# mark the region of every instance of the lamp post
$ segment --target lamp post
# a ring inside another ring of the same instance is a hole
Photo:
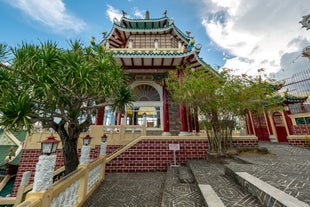
[[[106,134],[102,134],[104,135],[101,137],[101,144],[100,151],[100,155],[105,155],[106,153],[106,144],[107,138],[108,138]]]
[[[83,147],[82,145],[81,151],[80,164],[87,164],[89,163],[90,155],[90,145],[92,137],[88,134],[84,137],[83,138]]]
[[[88,133],[83,139],[83,145],[87,146],[91,144],[90,143],[92,138]]]
[[[43,153],[39,156],[39,160],[36,166],[35,176],[34,177],[33,192],[37,192],[48,189],[53,183],[53,175],[54,169],[56,162],[56,152],[58,145],[60,141],[55,139],[57,137],[54,137],[52,133],[48,138],[42,141],[41,142],[41,151]]]
[[[48,155],[55,154],[56,151],[59,143],[60,141],[55,139],[56,137],[55,138],[52,134],[46,139],[42,141],[41,142],[41,151],[43,155]]]

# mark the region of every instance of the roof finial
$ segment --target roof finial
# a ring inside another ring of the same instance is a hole
[[[108,32],[102,32],[103,37],[105,37],[107,33]]]
[[[163,14],[166,18],[167,14],[167,10],[166,9],[163,13]]]
[[[122,9],[122,13],[123,17],[125,17],[127,13],[123,10]]]
[[[148,20],[150,19],[149,11],[147,10],[145,15],[145,19]]]

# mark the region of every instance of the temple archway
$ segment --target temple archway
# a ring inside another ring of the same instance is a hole
[[[131,107],[127,108],[126,120],[126,124],[133,125],[143,125],[143,118],[145,117],[147,128],[162,129],[162,90],[161,86],[153,82],[145,82],[137,83],[132,84],[131,86],[133,90],[136,100]]]

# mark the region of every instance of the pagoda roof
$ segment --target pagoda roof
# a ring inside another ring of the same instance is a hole
[[[283,99],[285,99],[282,101],[286,104],[302,103],[306,101],[308,97],[309,96],[306,96],[300,97],[288,94],[286,94]]]
[[[143,35],[152,34],[170,34],[174,36],[178,36],[178,37],[185,45],[188,44],[191,38],[189,35],[191,33],[185,34],[179,29],[175,25],[173,19],[170,19],[166,16],[156,19],[131,19],[124,16],[118,21],[115,17],[111,31],[108,34],[104,33],[103,39],[100,44],[103,45],[107,42],[109,42],[110,46],[116,48],[121,48],[125,43],[129,39],[130,35],[137,34],[145,34]]]
[[[152,19],[132,19],[125,16],[123,16],[120,21],[119,24],[129,29],[148,29],[163,28],[167,26],[171,20],[166,16],[160,18]],[[118,21],[114,21],[115,24]]]
[[[201,67],[208,67],[213,74],[220,75],[199,57],[199,53],[201,48],[201,44],[195,44],[194,38],[190,36],[190,32],[183,33],[179,28],[174,25],[174,20],[167,17],[165,11],[163,17],[155,19],[150,19],[147,11],[146,19],[133,19],[126,17],[126,12],[123,11],[123,15],[120,20],[115,18],[112,29],[109,33],[103,33],[103,39],[99,44],[107,49],[105,50],[112,52],[115,59],[124,69],[142,73],[147,71],[150,72],[159,71],[164,71],[177,68],[178,66],[183,67],[190,67],[194,69]],[[129,40],[131,39],[131,35],[166,35],[168,34],[178,42],[178,46],[170,47],[172,48],[152,47],[148,46],[148,48],[139,46],[140,47],[129,47]]]

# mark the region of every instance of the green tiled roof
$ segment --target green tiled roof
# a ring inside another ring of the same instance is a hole
[[[25,139],[27,135],[27,131],[21,130],[19,131],[11,131],[11,132],[19,141],[23,142]]]
[[[15,180],[15,176],[11,178],[6,185],[0,192],[0,196],[5,197],[9,194],[13,193],[12,192]]]
[[[289,94],[285,95],[284,100],[285,98],[285,101],[292,103],[298,103],[306,101],[308,97],[298,97],[291,95],[287,95]]]
[[[121,22],[122,24],[126,23],[126,28],[131,29],[150,29],[163,28],[164,26],[165,25],[169,23],[169,19],[166,17],[164,17],[156,19],[131,19],[126,17],[122,17],[121,21],[120,19],[119,25]]]

